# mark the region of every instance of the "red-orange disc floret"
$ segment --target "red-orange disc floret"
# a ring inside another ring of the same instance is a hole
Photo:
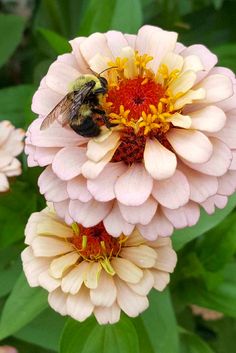
[[[110,89],[107,96],[106,101],[112,103],[111,110],[112,114],[113,113],[119,114],[120,110],[120,106],[123,105],[126,110],[130,110],[129,119],[134,118],[132,119],[138,120],[142,114],[142,112],[148,113],[150,109],[149,105],[157,106],[160,99],[164,97],[165,92],[162,86],[154,81],[150,79],[141,77],[136,77],[138,78],[122,80],[118,87]]]
[[[119,254],[121,247],[119,240],[119,238],[115,238],[108,234],[102,222],[101,222],[95,226],[88,228],[86,228],[79,224],[79,234],[70,239],[71,243],[76,247],[82,257],[93,260],[99,259],[103,257],[107,257],[116,256]]]

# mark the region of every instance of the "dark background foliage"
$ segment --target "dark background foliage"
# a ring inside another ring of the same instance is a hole
[[[23,167],[23,175],[12,181],[10,193],[0,195],[0,308],[1,312],[0,329],[1,345],[7,344],[15,346],[20,352],[45,353],[55,352],[66,353],[199,353],[236,353],[235,337],[236,333],[236,217],[234,209],[236,202],[236,195],[231,197],[225,210],[219,210],[212,216],[207,216],[203,211],[201,219],[197,226],[176,232],[173,237],[174,246],[178,253],[179,262],[168,290],[163,293],[152,292],[150,296],[150,308],[137,319],[130,319],[124,316],[117,325],[99,327],[92,318],[81,324],[69,319],[63,318],[48,308],[46,292],[38,288],[30,289],[21,270],[20,253],[23,248],[24,227],[30,214],[44,207],[44,201],[38,194],[37,179],[40,172],[38,168],[28,169],[25,156],[21,156]],[[206,45],[219,56],[219,64],[236,71],[236,2],[232,0],[61,0],[1,0],[0,5],[0,120],[9,120],[18,127],[26,128],[34,118],[30,108],[33,93],[50,65],[58,55],[71,50],[67,40],[79,36],[86,36],[94,32],[115,29],[131,33],[135,33],[142,24],[151,24],[179,32],[179,40],[187,45],[201,43]],[[225,318],[215,322],[207,322],[198,317],[193,316],[189,307],[192,303],[222,312]]]

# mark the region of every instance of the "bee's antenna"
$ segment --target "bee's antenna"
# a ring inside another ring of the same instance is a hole
[[[95,76],[99,76],[98,77],[103,73],[109,70],[116,68],[119,68],[116,66],[112,66],[114,67],[110,67],[105,69],[99,73],[97,73],[90,68],[86,68],[89,69]]]

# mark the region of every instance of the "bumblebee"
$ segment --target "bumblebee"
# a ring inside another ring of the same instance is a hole
[[[41,124],[40,130],[46,129],[56,120],[63,126],[69,125],[77,134],[86,137],[95,137],[99,135],[101,131],[101,128],[98,122],[102,122],[109,128],[115,125],[110,123],[108,118],[106,117],[106,113],[102,108],[100,103],[102,98],[107,92],[108,88],[108,84],[107,80],[99,75],[97,76],[89,74],[82,75],[73,84],[70,91],[53,109],[46,117]]]

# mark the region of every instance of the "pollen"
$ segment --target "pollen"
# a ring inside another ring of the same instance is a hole
[[[115,238],[108,234],[102,222],[101,222],[95,226],[88,228],[83,227],[83,226],[76,223],[73,224],[72,228],[74,232],[74,237],[71,238],[70,241],[74,246],[79,253],[82,259],[85,259],[89,261],[101,261],[108,260],[115,256],[118,256],[122,246],[127,237],[122,236],[118,238]]]

